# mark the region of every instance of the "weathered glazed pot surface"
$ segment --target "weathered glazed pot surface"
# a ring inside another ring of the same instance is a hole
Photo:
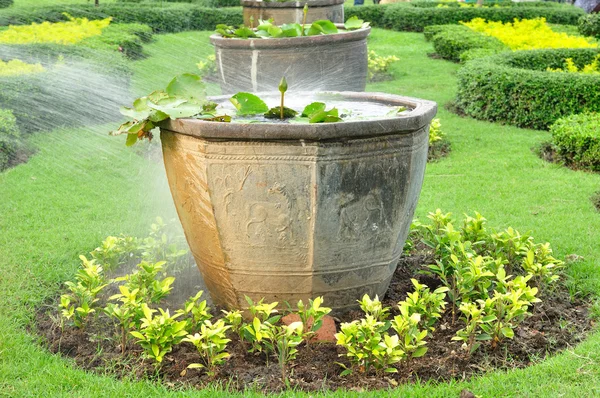
[[[247,308],[244,296],[294,305],[298,300],[324,296],[326,305],[340,313],[354,307],[363,294],[384,296],[401,254],[422,185],[427,155],[429,124],[437,109],[434,102],[382,94],[343,93],[350,101],[364,98],[413,109],[404,116],[373,120],[313,125],[249,124],[219,123],[185,119],[171,121],[163,126],[161,134],[166,170],[174,200],[190,246],[215,303],[232,308]]]
[[[367,36],[370,32],[370,27],[356,30],[326,35],[271,39],[236,39],[224,38],[217,34],[210,36],[211,43],[215,46],[215,55],[221,90],[224,94],[232,94],[240,91],[255,92],[276,91],[281,78],[285,75],[290,91],[364,91],[368,70]],[[338,29],[343,29],[343,25],[338,24]]]
[[[270,1],[242,0],[244,23],[247,26],[251,26],[253,21],[255,27],[260,19],[264,20],[273,19],[276,24],[295,23],[303,23],[303,9],[305,4],[309,6],[305,23],[311,23],[317,20],[329,20],[336,23],[344,23],[344,0],[320,0],[298,1],[284,1],[286,2]]]

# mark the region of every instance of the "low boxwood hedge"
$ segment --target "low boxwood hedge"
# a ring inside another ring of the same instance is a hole
[[[600,39],[600,13],[596,13],[594,14],[589,14],[580,18],[578,28],[580,33],[585,36],[594,36]]]
[[[383,27],[398,31],[422,31],[426,26],[435,25],[457,24],[461,21],[470,21],[475,18],[483,18],[491,21],[512,22],[515,18],[522,19],[527,19],[539,17],[545,17],[548,22],[557,24],[576,25],[580,16],[585,13],[577,7],[567,6],[560,7],[554,6],[543,7],[539,6],[532,6],[488,7],[484,8],[468,7],[428,8],[398,6],[394,4],[387,7],[384,17]]]
[[[13,0],[0,0],[0,9],[3,8],[7,8],[13,5]]]
[[[552,140],[558,158],[564,162],[568,166],[600,172],[600,113],[582,113],[559,119],[551,126]]]
[[[0,26],[27,24],[35,22],[67,20],[64,11],[75,17],[86,17],[90,19],[101,19],[111,15],[116,23],[141,23],[151,26],[154,31],[160,33],[169,33],[190,30],[213,30],[217,24],[225,22],[230,25],[242,25],[242,11],[241,7],[221,8],[212,8],[199,5],[161,2],[157,4],[149,3],[132,4],[122,3],[106,4],[96,8],[92,5],[83,5],[32,7],[25,9],[13,9],[0,11]],[[354,7],[345,7],[345,13],[347,18],[355,15],[364,20],[371,22],[372,26],[402,31],[423,31],[425,26],[433,25],[456,24],[461,21],[469,21],[476,17],[505,22],[512,21],[516,18],[526,18],[545,17],[550,23],[576,25],[579,18],[584,12],[576,7],[551,3],[527,3],[523,5],[515,3],[505,7],[463,7],[451,6],[440,8],[436,5],[448,3],[414,1],[416,2]],[[226,1],[224,0],[205,0],[209,1]]]
[[[102,19],[109,16],[113,17],[113,23],[138,23],[148,25],[157,33],[170,33],[191,30],[214,30],[217,24],[225,22],[232,25],[239,25],[243,23],[242,8],[214,8],[204,7],[193,4],[172,4],[168,3],[154,4],[135,4],[117,3],[102,5],[96,8],[92,5],[70,5],[35,7],[30,7],[26,9],[8,9],[0,12],[0,26],[30,24],[34,22],[39,23],[46,21],[54,22],[67,20],[66,13],[74,17],[85,17],[89,19]]]
[[[549,49],[507,52],[496,55],[472,60],[457,72],[458,84],[456,107],[469,116],[479,119],[497,122],[503,122],[527,128],[546,129],[559,118],[576,113],[600,111],[600,75],[575,73],[564,73],[546,72],[547,68],[559,69],[564,67],[565,58],[571,58],[578,67],[591,63],[600,52],[598,49]]]
[[[117,3],[138,3],[142,4],[151,3],[162,3],[166,2],[175,3],[190,3],[200,5],[206,7],[235,7],[240,6],[240,0],[117,0]]]
[[[500,40],[494,37],[481,34],[463,25],[434,25],[426,27],[424,31],[426,39],[431,40],[436,53],[443,58],[457,62],[461,61],[461,55],[470,50],[480,50],[485,49],[485,56],[508,50],[508,47],[503,44]],[[474,58],[473,52],[470,52],[469,58]]]
[[[0,76],[0,108],[11,110],[16,117],[18,126],[23,134],[39,131],[47,131],[58,127],[101,123],[120,119],[118,110],[121,104],[130,102],[129,84],[131,72],[126,60],[119,53],[109,50],[94,49],[80,46],[66,46],[55,44],[30,44],[28,45],[0,45],[0,57],[5,60],[19,59],[29,63],[40,63],[47,69],[43,72],[23,75]]]
[[[134,59],[140,59],[144,57],[143,44],[152,41],[153,31],[149,26],[135,23],[131,24],[116,24],[112,23],[103,30],[101,35],[89,37],[78,44],[84,46],[92,48],[100,49],[108,48],[123,53],[127,58]]]

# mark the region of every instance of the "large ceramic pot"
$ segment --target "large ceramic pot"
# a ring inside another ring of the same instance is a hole
[[[377,93],[340,93],[346,101],[409,107],[411,111],[400,117],[392,116],[377,119],[323,124],[250,123],[246,124],[209,122],[192,119],[172,120],[160,128],[166,170],[173,198],[191,250],[215,303],[231,308],[248,308],[244,296],[294,305],[298,300],[324,296],[325,304],[339,313],[355,307],[357,300],[365,294],[384,296],[400,258],[421,189],[427,158],[429,125],[436,112],[436,104],[430,101]],[[224,101],[226,97],[217,97],[216,101]]]
[[[328,91],[364,91],[368,69],[367,37],[370,32],[370,27],[327,35],[270,39],[238,39],[224,38],[216,33],[209,38],[214,46],[219,79],[223,94],[232,94],[240,91],[257,92],[276,91],[281,78],[285,75],[290,91],[309,91],[313,90]],[[343,25],[337,27],[342,29]]]
[[[260,19],[264,20],[273,19],[276,24],[295,23],[303,23],[303,7],[308,3],[308,9],[306,23],[311,23],[317,20],[329,20],[333,22],[340,23],[344,23],[344,0],[320,0],[298,1],[284,1],[286,2],[270,1],[242,0],[244,23],[246,26],[257,25]]]

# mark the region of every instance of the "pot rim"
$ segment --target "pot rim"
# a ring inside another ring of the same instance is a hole
[[[310,8],[317,7],[323,7],[343,4],[345,0],[315,0],[293,1],[286,1],[282,2],[276,1],[248,0],[241,0],[242,6],[246,8],[303,8],[305,4],[308,4]]]
[[[278,141],[291,140],[321,141],[371,137],[407,133],[423,128],[429,124],[437,112],[437,104],[432,101],[384,93],[356,92],[343,92],[325,91],[317,94],[330,95],[340,95],[349,100],[370,101],[395,106],[407,106],[413,108],[408,114],[400,116],[374,119],[331,123],[299,124],[264,123],[229,123],[205,121],[191,118],[169,120],[161,124],[161,129],[185,135],[201,138],[235,140],[239,141],[246,140]],[[230,99],[230,95],[209,97],[209,99],[217,102]],[[296,92],[296,95],[314,95],[314,92]],[[279,92],[273,92],[268,94],[280,96]]]
[[[252,50],[278,48],[303,47],[340,43],[363,40],[370,34],[371,26],[350,31],[345,31],[326,35],[280,38],[251,38],[247,39],[235,38],[225,38],[218,34],[214,34],[210,36],[210,41],[215,47],[222,48],[245,49]],[[339,23],[335,24],[338,29],[344,28],[344,24]]]

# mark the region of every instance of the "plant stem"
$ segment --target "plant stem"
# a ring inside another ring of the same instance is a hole
[[[302,36],[305,36],[305,25],[307,16],[308,8],[308,4],[306,3],[303,9],[303,14],[302,31]]]
[[[280,119],[283,120],[284,118],[284,92],[282,92],[281,95],[280,113]]]

